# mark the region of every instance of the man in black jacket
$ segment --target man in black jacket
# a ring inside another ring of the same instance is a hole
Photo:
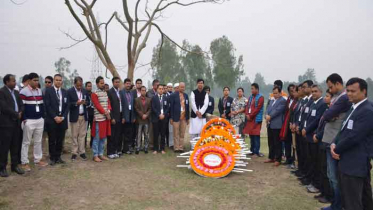
[[[67,92],[66,90],[62,88],[62,77],[59,73],[54,76],[54,86],[47,89],[45,95],[44,100],[46,111],[46,121],[48,134],[49,144],[50,161],[50,165],[61,164],[66,163],[61,158],[62,150],[64,142],[65,134],[68,127],[67,119],[68,111],[69,111],[68,106],[69,106]]]
[[[87,101],[89,101],[89,103],[87,105],[88,119],[87,130],[87,132],[89,128],[92,128],[93,121],[94,115],[94,109],[93,104],[91,100],[92,88],[92,83],[89,81],[85,83],[85,89],[87,92]],[[86,134],[85,141],[85,147],[87,147],[87,136]],[[93,138],[91,137],[90,144],[91,149],[92,147]]]
[[[367,99],[367,92],[368,86],[365,80],[358,78],[352,78],[346,83],[348,99],[353,103],[353,105],[348,113],[337,136],[331,146],[331,153],[334,159],[339,160],[339,174],[342,203],[342,207],[346,210],[362,210],[373,209],[372,191],[371,184],[371,174],[370,176],[371,163],[370,165],[372,148],[368,145],[372,145],[373,141],[373,107]]]
[[[120,153],[118,153],[123,151],[119,150],[118,152],[119,144],[119,143],[122,137],[122,126],[121,122],[122,116],[122,110],[120,92],[120,78],[115,76],[112,80],[113,86],[108,92],[108,96],[110,101],[111,108],[112,108],[110,113],[111,117],[111,136],[108,140],[107,145],[107,152],[108,158],[113,159],[118,158]]]
[[[86,105],[90,103],[87,93],[82,87],[83,83],[83,79],[80,77],[75,77],[74,80],[74,86],[68,90],[69,112],[69,119],[71,131],[71,135],[73,144],[72,149],[72,158],[71,156],[72,161],[75,161],[78,155],[84,160],[88,159],[85,154],[85,137],[87,132],[86,125],[88,118],[87,108]]]
[[[163,87],[162,85],[158,85],[157,90],[157,94],[152,98],[151,103],[152,110],[151,119],[153,126],[154,151],[153,154],[157,154],[157,152],[162,152],[160,153],[165,154],[165,135],[168,111],[169,110],[168,105],[167,98],[163,93]],[[159,140],[159,136],[160,134],[161,138]]]
[[[0,142],[0,177],[9,177],[6,168],[8,160],[8,156],[9,150],[11,155],[11,171],[18,174],[22,174],[26,173],[18,166],[19,161],[18,156],[20,140],[19,136],[20,132],[18,132],[20,128],[20,121],[24,107],[18,91],[14,90],[16,84],[15,75],[8,74],[3,77],[4,87],[0,89],[0,131],[1,135]]]

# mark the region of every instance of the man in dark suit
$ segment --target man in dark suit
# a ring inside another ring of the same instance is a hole
[[[210,94],[211,91],[209,86],[205,86],[204,88],[205,92],[209,95],[209,102],[208,107],[206,111],[207,114],[213,115],[214,109],[215,108],[214,99]]]
[[[233,102],[233,98],[229,96],[230,88],[228,87],[224,87],[223,90],[223,97],[219,99],[218,106],[219,111],[221,119],[222,118],[226,118],[229,122],[231,118],[231,107]]]
[[[167,120],[168,110],[168,106],[167,97],[163,95],[163,88],[165,88],[161,85],[158,85],[157,90],[157,95],[153,96],[152,100],[151,101],[152,110],[151,119],[153,126],[154,151],[153,154],[157,154],[157,152],[162,152],[160,153],[165,154],[165,132]],[[158,138],[160,135],[160,139]]]
[[[122,137],[122,124],[121,122],[123,114],[123,108],[121,103],[120,90],[120,78],[118,77],[113,77],[112,81],[113,85],[113,86],[108,92],[108,97],[110,101],[111,107],[112,108],[110,113],[111,117],[111,135],[108,139],[107,144],[107,154],[109,159],[113,159],[118,158],[120,154],[121,156],[122,150],[117,149],[119,148],[119,142],[121,141]]]
[[[331,146],[331,153],[334,159],[339,160],[339,169],[340,185],[342,201],[342,205],[345,210],[364,210],[373,209],[373,205],[371,183],[371,177],[370,172],[371,166],[370,162],[371,158],[371,146],[373,139],[373,108],[367,99],[367,92],[368,86],[365,80],[358,78],[351,78],[346,85],[348,98],[353,104],[344,121],[341,129]]]
[[[302,86],[303,94],[304,92],[303,104],[301,108],[300,116],[298,120],[298,124],[296,129],[298,133],[299,133],[301,137],[300,142],[300,158],[299,162],[302,162],[302,165],[300,165],[300,170],[303,176],[307,174],[308,168],[309,168],[307,164],[307,158],[308,144],[306,140],[302,135],[302,131],[304,126],[304,124],[310,112],[310,108],[313,103],[312,94],[312,90],[311,88],[314,82],[310,80],[306,80],[308,81],[303,82]],[[302,185],[309,185],[311,184],[309,180],[302,180]]]
[[[157,94],[157,88],[159,84],[160,83],[158,79],[154,79],[156,80],[153,80],[152,84],[152,88],[147,91],[146,96],[147,97],[151,99],[152,99],[153,96]],[[149,135],[150,133],[149,140],[149,147],[152,148],[153,146],[153,141],[154,143],[153,136],[153,125],[154,124],[150,123],[149,130]],[[151,115],[150,117],[150,122],[151,120]]]
[[[73,144],[72,147],[72,156],[71,158],[74,162],[79,154],[83,160],[87,160],[85,152],[85,139],[87,131],[87,127],[86,123],[88,119],[87,104],[91,104],[90,103],[87,92],[82,87],[83,83],[83,79],[80,77],[74,77],[74,86],[68,90],[69,112],[69,118],[71,134]]]
[[[321,182],[319,173],[319,167],[317,167],[319,163],[319,148],[320,142],[314,141],[313,137],[316,132],[321,118],[323,114],[327,109],[327,105],[324,101],[322,97],[322,88],[318,85],[312,85],[312,96],[313,102],[310,107],[310,110],[304,122],[302,131],[302,135],[308,145],[306,153],[307,158],[306,160],[307,170],[305,176],[300,179],[312,183],[307,188],[308,192],[313,193],[318,193],[321,185]]]
[[[0,90],[0,131],[1,135],[0,140],[0,177],[9,177],[6,168],[8,160],[8,156],[9,150],[11,155],[11,171],[21,175],[25,173],[18,165],[19,163],[18,156],[20,140],[19,135],[20,126],[20,122],[22,114],[24,108],[22,100],[20,99],[19,92],[15,90],[16,83],[15,76],[10,74],[6,74],[3,79],[4,85]]]
[[[132,89],[131,93],[133,94],[133,98],[134,100],[141,96],[141,87],[143,86],[142,79],[138,78],[135,83],[134,89]],[[138,126],[138,122],[136,121],[134,126],[133,137],[132,137],[134,140],[134,145],[131,145],[134,147],[137,146],[135,145],[137,141],[136,141],[138,134],[137,136]],[[135,111],[136,113],[136,110]]]
[[[274,163],[274,166],[278,167],[281,163],[282,155],[282,145],[280,139],[280,131],[283,123],[286,105],[286,99],[281,96],[281,90],[278,86],[273,89],[273,96],[274,98],[270,101],[266,111],[266,117],[265,117],[267,124],[268,131],[269,159],[264,163]]]
[[[132,94],[131,93],[131,81],[128,77],[124,81],[124,89],[120,91],[121,102],[122,106],[122,122],[123,126],[122,131],[124,134],[124,142],[120,140],[118,152],[122,149],[122,152],[128,154],[132,154],[132,148],[131,148],[134,143],[133,134],[135,127],[136,116],[134,106],[134,99]]]
[[[61,158],[62,150],[64,142],[65,134],[68,127],[67,117],[69,110],[69,105],[67,91],[62,88],[62,77],[59,73],[54,76],[54,86],[47,89],[44,97],[44,101],[46,110],[46,121],[49,143],[50,165],[61,164],[66,163]]]
[[[185,132],[186,128],[189,123],[189,100],[188,95],[184,92],[185,90],[185,83],[181,82],[179,85],[179,91],[178,91],[174,93],[169,97],[170,105],[170,122],[173,127],[174,143],[174,151],[177,153],[181,153],[185,150],[183,148],[184,144],[184,140]]]
[[[142,143],[142,136],[144,136],[144,145],[143,143],[145,155],[146,154],[148,153],[149,141],[149,125],[150,121],[149,120],[151,112],[151,99],[146,97],[146,87],[142,85],[141,90],[141,96],[135,99],[135,107],[138,126],[137,137],[136,150],[136,154],[138,154],[141,149]]]

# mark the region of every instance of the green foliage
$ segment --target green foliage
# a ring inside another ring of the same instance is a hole
[[[244,74],[243,65],[243,57],[242,55],[237,59],[235,55],[235,49],[232,42],[225,36],[221,37],[212,41],[210,46],[210,50],[212,54],[213,66],[212,72],[213,72],[215,82],[221,87],[227,86],[234,87],[236,83],[240,80],[240,77]]]
[[[59,74],[63,77],[63,87],[67,89],[73,86],[74,77],[79,76],[78,72],[75,68],[73,71],[70,69],[71,63],[70,61],[63,57],[62,57],[53,65],[55,65],[56,71]]]
[[[315,83],[317,83],[315,70],[311,68],[310,69],[309,67],[303,75],[299,75],[298,78],[298,82],[300,82],[298,83],[303,82],[307,80],[311,80]]]
[[[373,81],[369,76],[366,80],[368,85],[368,97],[371,101],[373,98]]]
[[[182,68],[180,61],[180,57],[177,50],[175,45],[165,38],[163,42],[162,48],[160,51],[161,44],[160,40],[158,44],[153,50],[153,55],[151,63],[151,66],[153,70],[153,78],[159,79],[163,83],[169,83],[167,82],[175,83],[181,81],[185,81],[186,76],[185,72]]]

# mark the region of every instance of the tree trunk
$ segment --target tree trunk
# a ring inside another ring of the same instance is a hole
[[[135,66],[134,62],[129,62],[128,68],[128,72],[127,76],[132,82],[134,78],[134,74]]]
[[[111,73],[113,76],[113,77],[117,77],[121,78],[116,69],[113,63],[111,62],[109,63],[108,64],[108,69]]]

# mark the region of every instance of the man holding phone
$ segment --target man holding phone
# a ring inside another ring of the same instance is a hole
[[[75,77],[74,80],[74,86],[68,90],[69,106],[69,119],[72,139],[73,143],[72,148],[72,155],[71,160],[74,161],[77,159],[78,155],[84,160],[88,159],[85,154],[85,139],[87,131],[86,127],[88,126],[86,124],[88,119],[87,104],[90,104],[88,94],[86,90],[82,88],[83,84],[83,79],[80,77]]]

